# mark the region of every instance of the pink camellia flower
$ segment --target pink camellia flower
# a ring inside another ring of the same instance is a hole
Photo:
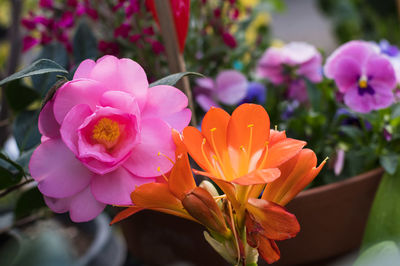
[[[314,46],[301,42],[292,42],[280,47],[269,47],[258,62],[256,71],[258,76],[269,80],[276,85],[288,85],[288,97],[303,102],[308,100],[306,86],[303,78],[306,78],[312,82],[317,83],[322,80],[322,72],[321,70],[322,56]]]
[[[355,111],[363,113],[367,113],[372,110],[376,110],[388,107],[394,102],[393,90],[396,85],[396,76],[392,65],[385,55],[379,53],[373,44],[363,41],[351,41],[339,47],[333,54],[329,56],[324,67],[324,72],[327,77],[335,80],[340,92],[344,94],[344,100],[345,104]]]
[[[226,70],[219,73],[216,78],[215,82],[210,78],[201,78],[196,80],[196,85],[197,85],[194,89],[195,97],[196,101],[199,105],[204,111],[208,111],[212,107],[219,107],[218,101],[228,105],[235,105],[241,102],[246,96],[248,84],[248,80],[244,75],[239,72],[235,70]]]
[[[32,155],[29,167],[32,176],[38,183],[38,188],[44,195],[46,203],[53,211],[60,213],[69,211],[71,219],[76,222],[88,221],[97,216],[107,204],[122,205],[131,205],[130,193],[139,185],[155,181],[156,177],[170,170],[172,166],[170,158],[174,158],[175,147],[171,135],[172,127],[180,131],[189,123],[191,112],[186,108],[188,101],[186,96],[179,90],[171,86],[161,85],[150,88],[144,70],[135,62],[129,59],[118,59],[113,56],[105,56],[96,61],[84,60],[76,70],[73,80],[64,84],[44,107],[39,116],[39,129],[43,136],[42,142]]]

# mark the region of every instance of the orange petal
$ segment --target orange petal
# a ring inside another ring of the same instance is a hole
[[[241,146],[251,155],[265,147],[265,143],[268,141],[270,132],[270,122],[268,114],[262,106],[254,104],[243,104],[235,109],[229,122],[227,136],[228,146],[239,151]]]
[[[240,185],[255,185],[264,184],[272,182],[277,179],[280,175],[281,174],[279,169],[277,168],[268,168],[270,169],[265,169],[255,170],[244,176],[235,179],[230,182]]]
[[[308,149],[303,149],[294,157],[288,161],[280,167],[282,173],[280,178],[274,182],[267,185],[263,194],[262,198],[267,200],[272,201],[281,205],[285,205],[293,198],[313,180],[319,171],[314,171],[317,161],[315,154],[312,150]]]
[[[175,150],[176,155],[186,152],[187,152],[186,146],[184,145],[183,141],[182,136],[177,130],[173,129],[172,130],[172,137],[174,142],[176,146],[176,152]]]
[[[295,183],[291,189],[289,189],[289,192],[284,195],[278,204],[285,205],[288,203],[310,183],[311,183],[321,170],[325,164],[326,162],[327,161],[323,161],[318,167],[319,168],[314,167],[310,170],[308,174],[302,178],[299,182]]]
[[[261,236],[258,243],[259,244],[258,249],[259,254],[267,263],[271,264],[275,262],[280,259],[280,253],[279,249],[276,244],[275,241],[269,239]]]
[[[134,207],[130,207],[123,210],[116,215],[110,223],[110,225],[111,225],[120,221],[127,218],[128,217],[144,209],[136,206],[132,206]]]
[[[278,142],[274,145],[270,147],[269,148],[268,152],[268,156],[264,166],[261,168],[274,168],[279,166],[297,154],[306,144],[306,142],[294,139],[288,138],[287,138]]]
[[[207,141],[204,145],[202,141],[206,138],[200,133],[200,131],[194,127],[188,126],[183,131],[183,141],[188,151],[191,156],[196,162],[200,167],[207,171],[213,171],[213,167],[209,164],[212,160],[212,156],[211,147]],[[204,156],[202,150],[202,144],[204,149]]]
[[[177,198],[171,193],[167,184],[155,183],[148,183],[140,186],[135,189],[131,194],[131,198],[134,205],[138,207],[146,209],[155,208],[162,208],[171,209],[179,211],[183,209],[183,207],[179,199]]]
[[[295,216],[284,209],[284,208],[277,204],[261,199],[250,198],[246,205],[248,211],[252,218],[261,226],[259,229],[259,233],[264,236],[270,239],[277,240],[283,240],[294,237],[300,231],[300,226]]]
[[[182,200],[186,194],[192,191],[196,186],[196,184],[194,180],[189,162],[188,156],[186,152],[177,155],[175,163],[172,169],[168,179],[169,190],[179,199]]]
[[[227,129],[230,117],[230,115],[222,109],[218,108],[212,107],[206,114],[203,119],[201,129],[202,127],[202,133],[211,147],[216,148],[215,153],[218,153],[222,158],[222,154],[227,151],[227,145],[226,141]]]
[[[275,144],[280,141],[284,139],[286,139],[286,135],[285,131],[279,131],[270,129],[270,135],[268,143],[269,147],[273,146]]]

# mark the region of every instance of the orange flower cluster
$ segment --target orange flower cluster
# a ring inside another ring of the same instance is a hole
[[[201,131],[193,127],[186,127],[181,136],[177,131],[172,134],[177,147],[175,165],[164,183],[152,183],[141,185],[131,195],[133,206],[124,210],[115,217],[113,222],[119,221],[143,209],[148,209],[168,213],[201,223],[209,230],[215,241],[231,243],[236,250],[234,258],[228,258],[231,251],[217,250],[223,257],[238,264],[255,263],[257,258],[250,258],[251,248],[257,249],[260,256],[269,263],[279,260],[280,254],[275,241],[294,237],[301,229],[295,216],[287,211],[283,207],[312,181],[320,171],[326,161],[317,166],[317,159],[313,151],[302,148],[307,144],[303,141],[287,138],[284,132],[270,130],[270,121],[267,113],[262,106],[251,104],[243,104],[236,109],[231,116],[222,109],[213,108],[204,116]],[[187,152],[204,171],[193,170],[194,173],[209,177],[226,194],[215,196],[205,189],[196,185],[189,162]]]

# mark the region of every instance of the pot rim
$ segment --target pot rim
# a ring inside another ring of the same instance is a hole
[[[347,179],[317,187],[305,190],[299,193],[296,197],[305,197],[317,194],[324,193],[331,190],[337,189],[344,186],[349,186],[353,184],[361,182],[368,179],[371,179],[377,176],[381,176],[384,172],[383,168],[379,167],[374,169],[373,169],[355,176],[351,177]]]

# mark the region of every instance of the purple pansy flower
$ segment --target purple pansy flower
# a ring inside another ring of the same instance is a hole
[[[288,97],[303,102],[307,100],[307,93],[305,83],[303,79],[306,78],[312,82],[317,83],[322,80],[321,66],[322,60],[322,56],[314,46],[301,42],[292,42],[280,47],[270,47],[264,54],[259,61],[256,71],[258,76],[269,80],[276,85],[281,85],[283,84],[288,86]]]
[[[208,111],[212,106],[219,107],[218,102],[228,105],[235,105],[242,101],[246,95],[248,84],[248,82],[245,76],[239,72],[235,70],[226,70],[219,73],[214,81],[213,79],[209,78],[201,78],[196,80],[196,86],[194,90],[195,96],[196,101],[204,111]]]
[[[351,41],[341,46],[328,58],[324,68],[324,72],[327,77],[335,80],[340,92],[344,94],[344,100],[345,104],[355,111],[363,113],[367,113],[372,110],[376,110],[388,107],[393,103],[394,99],[393,90],[396,85],[396,78],[394,70],[389,60],[383,55],[378,52],[373,44],[363,41]]]
[[[387,56],[387,57],[391,63],[394,69],[396,76],[397,83],[400,83],[400,51],[398,47],[394,45],[392,45],[386,40],[381,40],[378,45],[378,47],[381,53]]]

